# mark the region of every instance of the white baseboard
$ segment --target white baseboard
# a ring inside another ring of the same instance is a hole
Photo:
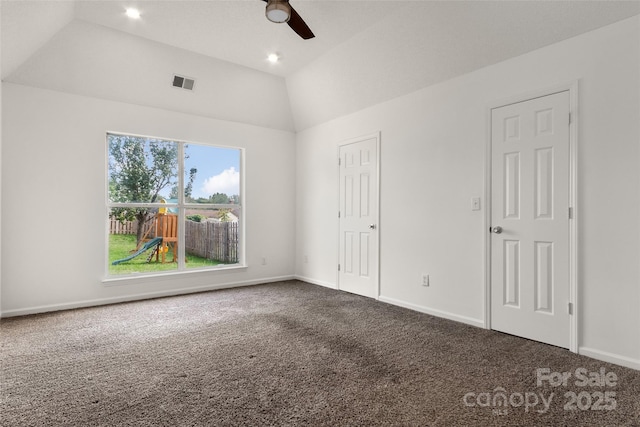
[[[579,347],[578,354],[602,361],[637,370],[640,370],[640,360],[627,357],[591,348],[585,347]]]
[[[442,318],[467,324],[481,328],[484,328],[484,321],[480,320],[443,311],[422,306],[391,298],[383,296],[379,296],[378,300],[387,303],[420,312]]]
[[[480,320],[458,315],[444,311],[421,306],[392,298],[380,296],[379,301],[421,312],[450,320],[456,321],[485,329],[484,322]],[[608,352],[586,347],[579,347],[578,354],[602,361],[633,369],[640,370],[640,360]]]
[[[105,305],[163,297],[189,294],[194,293],[238,287],[257,285],[296,279],[294,276],[279,276],[254,280],[234,282],[170,290],[106,298],[40,306],[4,311],[0,313],[0,317],[3,318],[34,314],[73,309]]]
[[[298,280],[312,284],[318,285],[329,288],[334,289],[338,289],[336,284],[322,281],[302,276],[296,275],[294,279]]]

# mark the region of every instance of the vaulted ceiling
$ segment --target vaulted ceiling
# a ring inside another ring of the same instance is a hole
[[[618,21],[640,13],[640,1],[429,1],[291,0],[292,4],[317,36],[303,41],[286,25],[270,23],[264,16],[265,3],[259,0],[232,1],[152,0],[112,1],[2,1],[1,76],[7,81],[143,104],[171,108],[190,113],[293,131],[304,129],[331,119]],[[201,84],[190,99],[168,92],[165,106],[161,93],[153,89],[152,82],[162,82],[173,72],[187,74]],[[136,21],[128,20],[123,11],[130,6],[138,7],[143,17]],[[231,112],[205,101],[213,96],[231,102]],[[272,65],[265,59],[269,53],[277,53],[282,61]],[[137,49],[155,52],[143,62]],[[150,80],[148,88],[132,77]],[[252,102],[257,107],[246,111],[242,106]],[[70,78],[85,80],[83,84],[64,81]],[[251,96],[240,93],[243,89],[254,91]],[[122,68],[133,70],[128,75]]]

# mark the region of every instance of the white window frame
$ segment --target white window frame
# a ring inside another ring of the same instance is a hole
[[[245,228],[244,182],[245,172],[245,149],[240,147],[190,141],[120,132],[107,131],[105,135],[105,235],[105,275],[102,282],[106,284],[131,280],[132,278],[180,275],[207,272],[225,271],[237,269],[246,269]],[[112,203],[109,199],[109,135],[111,135],[160,140],[178,144],[178,203]],[[109,237],[110,233],[109,222],[110,210],[115,207],[150,208],[178,208],[178,254],[177,269],[163,271],[141,272],[113,275],[109,274]],[[239,164],[240,172],[239,199],[237,204],[185,203],[184,198],[185,179],[184,156],[184,146],[189,144],[238,150],[240,154]],[[185,222],[187,209],[238,209],[240,213],[238,220],[238,262],[234,264],[229,264],[191,268],[187,268],[185,261],[186,257],[185,244]]]

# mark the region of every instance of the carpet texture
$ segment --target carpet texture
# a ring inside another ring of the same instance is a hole
[[[582,357],[559,348],[422,314],[365,298],[296,281],[284,282],[100,307],[5,319],[0,322],[0,425],[5,426],[264,426],[375,426],[640,426],[640,372]],[[571,374],[562,385],[562,372]]]

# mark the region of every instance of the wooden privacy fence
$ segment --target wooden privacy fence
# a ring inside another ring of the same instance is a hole
[[[198,222],[187,220],[185,223],[185,251],[189,254],[195,255],[204,258],[229,263],[237,263],[239,258],[238,249],[238,222],[216,222],[210,221]],[[110,219],[110,234],[131,234],[135,235],[137,230],[137,221],[130,221],[122,223],[114,219]]]
[[[204,258],[221,261],[227,263],[234,263],[238,262],[238,222],[215,222],[211,221],[197,222],[187,220],[185,223],[185,248],[186,252]]]
[[[110,234],[136,234],[138,222],[137,220],[133,221],[127,221],[123,223],[116,219],[110,217],[109,221],[110,229]]]

